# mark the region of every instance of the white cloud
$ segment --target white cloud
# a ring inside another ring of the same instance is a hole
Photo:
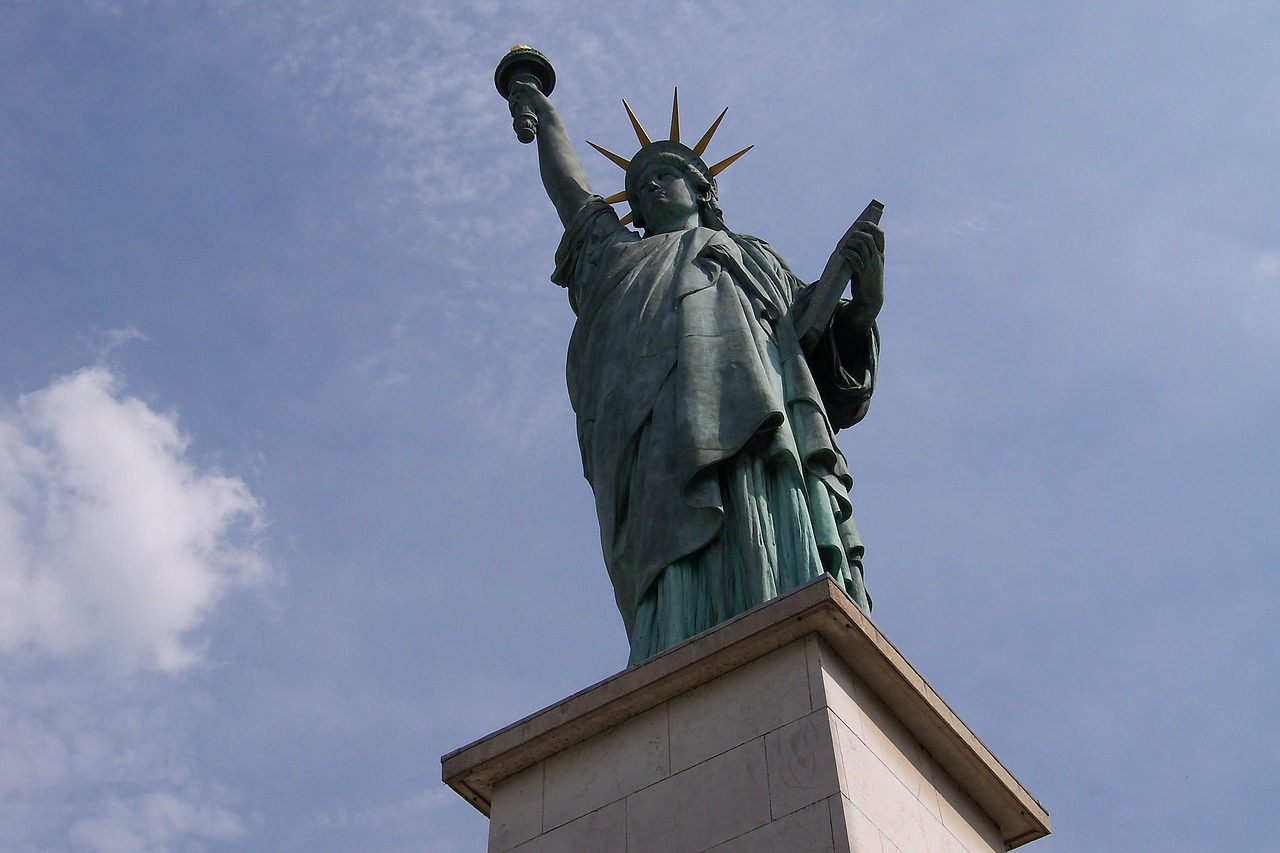
[[[241,480],[214,472],[200,472],[186,457],[188,442],[172,416],[154,411],[141,400],[120,394],[120,379],[100,366],[62,377],[0,413],[0,653],[37,649],[56,657],[100,656],[118,669],[150,668],[179,672],[200,659],[200,648],[189,636],[230,588],[262,582],[268,570],[253,541],[261,520],[261,506]]]
[[[236,815],[221,806],[193,802],[166,792],[157,792],[126,800],[111,800],[100,815],[77,822],[71,832],[71,837],[91,850],[101,853],[150,853],[167,850],[174,840],[199,838],[221,840],[233,839],[245,833],[244,825]]]
[[[117,350],[136,340],[147,340],[147,336],[134,327],[129,327],[109,329],[98,335],[98,339],[94,345],[94,350],[97,360],[101,363]]]
[[[434,786],[390,800],[369,805],[363,808],[340,808],[330,812],[321,813],[312,819],[311,824],[315,829],[325,832],[353,830],[373,831],[389,826],[398,827],[413,823],[421,823],[453,804],[454,793],[441,786]]]
[[[326,849],[366,849],[370,838],[379,838],[380,849],[421,850],[422,839],[429,838],[432,853],[460,853],[475,849],[475,834],[466,822],[449,823],[455,814],[469,814],[470,806],[463,803],[454,792],[439,784],[388,799],[350,808],[341,808],[317,814],[296,832],[297,849],[311,849],[327,843]],[[481,820],[477,814],[473,824],[478,825]]]
[[[0,702],[0,769],[0,849],[15,850],[155,851],[192,848],[194,840],[232,838],[245,832],[241,819],[227,806],[230,798],[220,787],[194,780],[169,729],[166,714],[131,691],[118,696],[106,685],[92,685],[84,678],[43,672],[42,677],[9,681]]]
[[[165,691],[149,691],[147,678],[118,681],[102,668],[38,665],[0,658],[0,849],[18,851],[86,850],[155,853],[159,851],[203,849],[203,841],[234,838],[246,832],[242,821],[232,809],[236,797],[221,785],[200,779],[166,704]]]
[[[1280,254],[1272,252],[1264,252],[1255,260],[1254,271],[1256,280],[1260,282],[1273,282],[1280,281]]]
[[[1261,339],[1275,340],[1276,332],[1280,325],[1280,253],[1267,251],[1258,255],[1253,262],[1252,281],[1247,284],[1244,294],[1242,321],[1245,328]]]
[[[237,838],[246,828],[229,806],[230,794],[194,775],[159,692],[148,691],[200,660],[200,647],[192,637],[221,598],[232,589],[263,582],[269,570],[257,547],[262,508],[241,479],[199,469],[188,457],[189,442],[174,418],[122,393],[122,380],[101,366],[62,377],[0,409],[0,848],[20,850],[72,849],[151,853]]]

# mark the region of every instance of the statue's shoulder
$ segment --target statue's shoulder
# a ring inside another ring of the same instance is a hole
[[[552,282],[568,287],[574,283],[586,281],[595,276],[600,267],[606,251],[612,246],[639,240],[639,235],[622,225],[614,209],[597,194],[587,198],[567,224],[556,254],[556,268],[552,275]]]
[[[639,239],[639,235],[622,224],[614,208],[599,195],[592,195],[586,199],[576,213],[566,225],[565,234],[567,238],[582,240],[588,244],[598,244],[610,238],[617,239]]]

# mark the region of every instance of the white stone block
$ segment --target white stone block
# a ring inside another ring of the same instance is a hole
[[[627,850],[625,804],[620,801],[590,813],[515,848],[511,853],[622,853]]]
[[[828,802],[823,800],[752,831],[712,848],[710,853],[849,853],[845,849],[836,846]]]
[[[796,642],[774,651],[670,701],[671,746],[671,771],[676,773],[806,715],[811,711],[806,661],[803,643]]]
[[[813,697],[812,703],[815,710],[822,707],[828,707],[856,734],[861,734],[861,712],[857,703],[862,692],[852,671],[827,644],[818,637],[812,635],[805,640]]]
[[[922,821],[928,853],[986,853],[991,849],[983,842],[976,847],[967,846],[949,832],[939,819],[930,818]]]
[[[883,849],[881,832],[863,812],[843,795],[838,795],[828,799],[836,849],[841,853],[882,853]]]
[[[727,752],[723,753],[632,795],[627,800],[627,853],[703,853],[717,845],[769,823],[770,814],[764,739],[758,738]]]
[[[917,798],[867,746],[864,742],[839,720],[835,718],[834,727],[838,736],[842,789],[853,804],[871,819],[883,836],[903,850],[912,851],[926,851],[925,836],[920,825],[922,808]]]
[[[546,829],[551,829],[626,796],[668,776],[670,768],[667,706],[665,703],[549,758],[545,762],[543,823]]]
[[[827,709],[822,709],[769,733],[765,738],[767,757],[771,813],[774,820],[840,793],[840,777],[830,713]]]
[[[542,833],[543,789],[543,764],[538,764],[508,778],[495,786],[493,796],[493,815],[491,819],[488,849],[490,853],[504,853],[517,845]]]
[[[930,780],[937,794],[941,813],[941,823],[961,844],[965,851],[1005,850],[1005,846],[997,828],[983,811],[949,774],[939,768]]]
[[[859,696],[859,706],[862,712],[862,723],[861,739],[911,793],[933,814],[940,817],[939,807],[931,783],[928,778],[930,771],[928,759],[921,745],[877,697],[870,695]]]

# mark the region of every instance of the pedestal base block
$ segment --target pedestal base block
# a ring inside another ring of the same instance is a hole
[[[891,853],[985,853],[1010,849],[1050,833],[1047,814],[836,585],[824,577],[441,759],[445,781],[490,817],[489,853]]]

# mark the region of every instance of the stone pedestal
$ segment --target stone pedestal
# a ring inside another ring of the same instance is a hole
[[[1049,816],[838,587],[824,577],[442,758],[444,780],[490,818],[489,853],[819,853],[983,853],[1010,849],[1049,834]]]

